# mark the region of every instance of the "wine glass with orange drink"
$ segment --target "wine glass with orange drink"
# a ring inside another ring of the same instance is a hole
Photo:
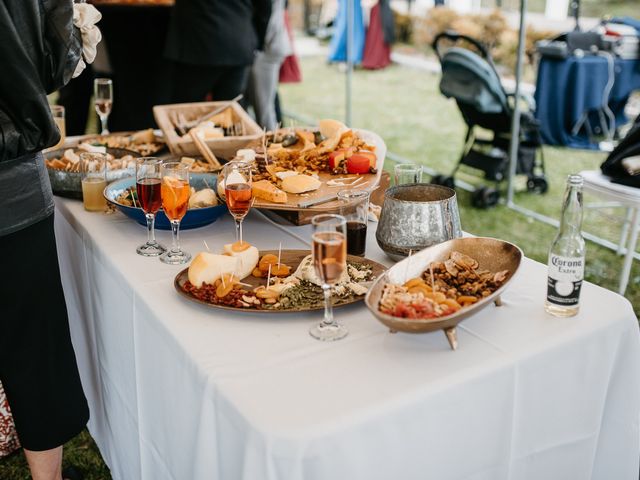
[[[191,192],[189,181],[189,172],[188,167],[183,166],[178,162],[169,162],[163,164],[161,168],[161,192],[162,206],[165,214],[170,221],[172,232],[172,247],[160,257],[161,261],[168,264],[177,265],[186,263],[191,259],[191,255],[181,249],[179,242],[179,230],[180,222],[186,213]]]
[[[226,164],[223,170],[223,180],[225,188],[225,198],[227,206],[236,223],[236,244],[243,245],[242,223],[253,203],[252,184],[252,164],[244,161],[233,161]]]
[[[325,312],[323,320],[318,324],[312,327],[309,332],[312,337],[324,341],[332,341],[342,339],[348,334],[348,330],[334,319],[331,298],[331,287],[339,282],[347,267],[346,262],[347,255],[346,220],[344,216],[331,214],[323,214],[312,217],[312,255],[315,272],[321,282],[324,295]]]

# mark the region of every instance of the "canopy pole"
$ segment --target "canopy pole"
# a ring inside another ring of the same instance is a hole
[[[345,102],[345,124],[350,127],[352,122],[352,86],[353,64],[353,44],[354,22],[354,0],[345,0],[347,3],[347,31],[346,48],[347,62],[346,79]]]
[[[514,103],[513,114],[511,128],[510,152],[509,159],[510,159],[507,192],[507,206],[513,206],[514,184],[517,166],[520,129],[520,106],[521,80],[522,76],[524,52],[526,37],[525,17],[527,9],[527,0],[521,0],[520,7],[519,32],[519,38],[517,54]]]

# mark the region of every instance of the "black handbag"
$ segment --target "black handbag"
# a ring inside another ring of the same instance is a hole
[[[635,171],[633,175],[623,164],[623,160],[635,156],[640,156],[640,116],[635,120],[634,124],[627,134],[610,154],[600,168],[602,173],[612,178],[612,182],[629,186],[640,188],[640,171]]]

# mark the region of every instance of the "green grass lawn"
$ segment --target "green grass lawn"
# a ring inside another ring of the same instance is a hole
[[[449,173],[457,161],[463,144],[465,125],[454,102],[444,98],[438,91],[439,76],[395,65],[382,71],[356,70],[353,81],[353,126],[374,130],[383,137],[389,150],[445,173]],[[547,252],[556,232],[554,228],[530,219],[503,206],[488,210],[478,210],[470,207],[470,195],[459,189],[459,203],[463,229],[475,234],[502,238],[518,244],[527,256],[546,263]],[[300,84],[283,85],[280,90],[284,109],[315,118],[344,118],[344,76],[335,65],[327,65],[323,58],[302,58],[304,82]],[[536,195],[522,192],[516,194],[516,202],[520,205],[555,218],[559,217],[566,176],[570,173],[588,169],[597,169],[606,156],[601,153],[559,148],[545,147],[544,151],[550,188],[546,195]],[[616,290],[622,259],[609,250],[588,241],[587,266],[586,276],[588,280],[609,289]],[[585,209],[585,230],[616,242],[619,234],[623,209]],[[640,310],[640,269],[635,261],[626,297],[633,303],[637,314]],[[483,182],[477,176],[462,172],[459,178],[477,183]],[[587,196],[586,203],[598,200]],[[386,168],[392,168],[392,164],[387,162]]]
[[[84,430],[81,434],[65,445],[63,464],[63,468],[71,464],[81,469],[85,474],[85,480],[110,480],[111,476],[108,469],[104,463],[100,454],[88,431]],[[31,478],[25,458],[22,452],[18,451],[10,456],[0,460],[0,480],[30,480]]]
[[[449,172],[457,161],[463,142],[464,124],[454,103],[441,96],[437,88],[439,77],[405,67],[393,66],[380,72],[357,71],[354,78],[353,125],[373,130],[384,138],[389,150],[443,172]],[[459,189],[459,203],[463,229],[475,234],[503,238],[520,246],[527,256],[546,263],[547,250],[556,232],[554,228],[532,220],[503,206],[488,210],[478,210],[470,207],[470,194]],[[281,86],[281,95],[284,108],[314,118],[344,118],[344,76],[336,66],[330,66],[321,58],[306,58],[302,60],[304,83]],[[517,193],[517,204],[557,218],[559,214],[566,175],[586,169],[596,169],[604,158],[604,154],[548,147],[545,150],[550,189],[545,196]],[[106,480],[111,477],[87,431],[66,446],[64,463],[72,463],[85,469],[87,480]],[[587,279],[606,288],[615,289],[623,259],[606,249],[588,242],[587,261]],[[620,227],[620,210],[586,210],[584,229],[615,241]],[[20,480],[29,478],[24,456],[20,453],[0,461],[0,480]],[[632,301],[637,314],[640,309],[640,268],[635,264],[626,297]],[[467,175],[464,179],[479,182],[478,178]],[[539,298],[541,310],[544,299]],[[389,162],[385,168],[393,168]]]

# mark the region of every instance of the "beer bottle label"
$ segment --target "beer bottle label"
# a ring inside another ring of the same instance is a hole
[[[580,292],[584,276],[584,257],[567,257],[551,254],[549,258],[548,273],[548,283],[547,300],[551,303],[561,306],[571,307],[578,305]]]

